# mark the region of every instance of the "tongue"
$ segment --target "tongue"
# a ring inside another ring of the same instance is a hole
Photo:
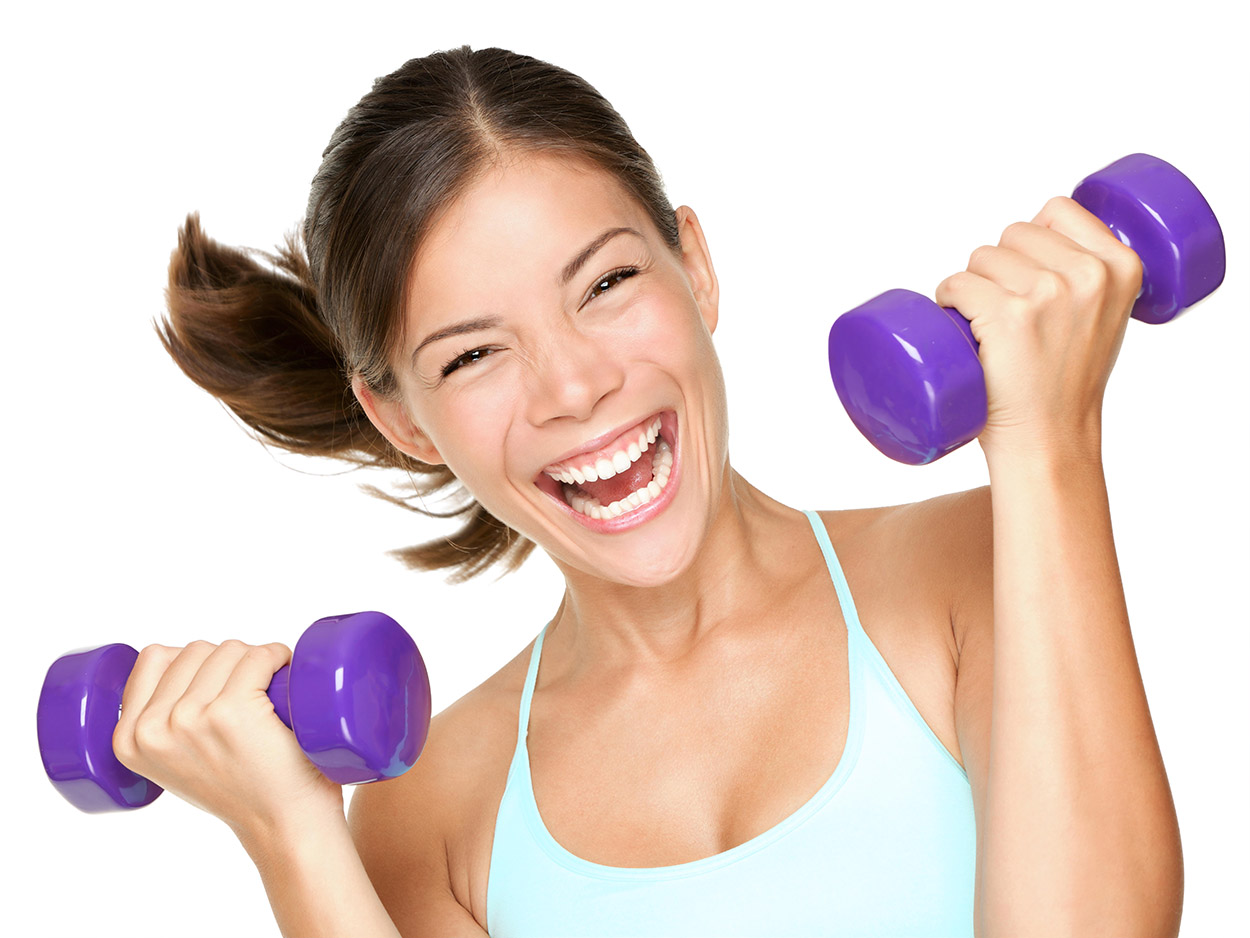
[[[653,456],[656,448],[652,446],[624,472],[619,472],[611,478],[594,482],[585,482],[575,486],[581,492],[596,499],[603,507],[627,497],[635,491],[646,486],[653,479]]]

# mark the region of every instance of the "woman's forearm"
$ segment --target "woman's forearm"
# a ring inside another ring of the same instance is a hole
[[[292,835],[240,836],[241,842],[257,866],[281,933],[289,938],[340,938],[347,935],[363,938],[398,938],[399,933],[380,900],[363,866],[344,817],[304,825]]]
[[[1175,812],[1134,649],[1114,544],[1100,448],[1096,442],[1055,455],[1009,454],[989,458],[994,540],[994,679],[979,918],[985,934],[1175,934],[1179,926],[1182,886],[1181,848]]]

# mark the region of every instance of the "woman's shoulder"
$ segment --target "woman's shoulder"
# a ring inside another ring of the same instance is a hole
[[[852,594],[861,626],[935,736],[961,765],[963,757],[955,723],[955,700],[962,639],[956,628],[956,611],[973,597],[983,604],[991,571],[989,488],[985,487],[933,497],[915,502],[847,512],[821,512]]]
[[[836,548],[841,541],[853,550],[874,547],[885,551],[899,561],[911,561],[924,566],[940,566],[944,557],[935,555],[988,534],[990,523],[990,487],[982,487],[944,494],[913,502],[866,508],[823,510],[818,512]]]
[[[447,820],[452,828],[461,829],[465,810],[471,811],[475,803],[484,796],[481,788],[494,786],[505,777],[517,737],[517,714],[533,642],[531,641],[513,658],[480,684],[432,717],[426,744],[417,765],[423,767],[422,774],[438,779],[438,788],[446,799],[441,810],[453,814]]]
[[[878,605],[878,622],[887,618],[908,622],[929,621],[940,633],[949,631],[950,611],[969,591],[979,591],[992,572],[990,489],[986,486],[878,508],[819,511],[858,605],[861,599]]]
[[[400,876],[386,905],[416,902],[420,897],[411,880],[413,871],[422,869],[433,888],[447,892],[480,923],[484,921],[484,891],[474,888],[482,856],[488,856],[494,818],[493,808],[501,798],[517,736],[517,714],[532,643],[486,680],[432,717],[426,742],[417,761],[403,776],[357,789],[352,796],[352,819],[359,847],[375,886]]]

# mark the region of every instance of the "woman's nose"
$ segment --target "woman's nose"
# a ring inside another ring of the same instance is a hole
[[[544,351],[533,360],[532,391],[529,398],[530,421],[538,426],[558,417],[588,418],[600,401],[622,386],[625,372],[623,364],[606,344],[569,328],[553,337]]]

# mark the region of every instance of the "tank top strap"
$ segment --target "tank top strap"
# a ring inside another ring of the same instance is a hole
[[[804,510],[819,544],[836,591],[848,632],[861,639],[864,635],[853,599],[842,569],[823,522],[815,510]],[[527,735],[532,698],[535,688],[545,634],[551,623],[549,622],[541,631],[534,641],[518,714],[518,746],[523,746]]]
[[[527,732],[532,698],[535,688],[544,637],[550,622],[538,634],[534,642],[527,674],[520,703],[518,718],[518,752],[524,745]]]
[[[866,638],[846,579],[823,522],[815,510],[804,510],[820,546],[830,575],[835,587],[844,620],[849,633],[859,639]]]

